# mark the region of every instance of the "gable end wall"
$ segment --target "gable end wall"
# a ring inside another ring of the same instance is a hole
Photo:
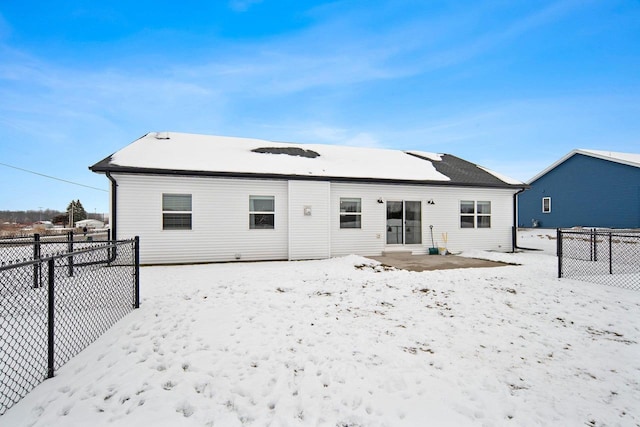
[[[589,227],[640,228],[640,168],[600,159],[580,154],[576,154],[532,183],[530,188],[518,196],[518,226],[523,227],[531,227],[533,219],[537,219],[542,228],[564,228],[578,226]],[[542,197],[551,197],[551,213],[542,213]]]

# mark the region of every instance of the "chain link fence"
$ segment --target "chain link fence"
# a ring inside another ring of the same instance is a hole
[[[87,241],[77,242],[73,239],[60,241],[40,241],[36,238],[29,241],[0,241],[0,416],[46,378],[52,377],[57,369],[94,341],[111,326],[139,305],[139,238],[123,241]]]
[[[640,290],[640,230],[600,229],[584,229],[580,230],[570,229],[557,229],[558,278],[564,277],[635,290]]]

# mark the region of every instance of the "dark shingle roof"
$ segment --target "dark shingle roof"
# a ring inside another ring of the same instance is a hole
[[[431,162],[437,171],[450,178],[452,182],[457,183],[475,184],[478,185],[495,186],[504,185],[504,182],[495,176],[478,167],[477,165],[455,156],[448,154],[441,154],[441,161],[434,161],[414,153],[406,153]]]

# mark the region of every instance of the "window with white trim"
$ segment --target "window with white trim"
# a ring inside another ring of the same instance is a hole
[[[192,194],[176,194],[162,193],[162,218],[163,230],[192,230]]]
[[[461,213],[460,222],[460,228],[475,228],[475,201],[460,201],[460,215]]]
[[[361,228],[361,218],[362,214],[361,207],[361,198],[340,198],[340,228]]]
[[[249,229],[274,229],[275,223],[275,196],[249,196]]]
[[[476,201],[464,200],[460,202],[460,228],[491,228],[491,201]]]
[[[476,224],[477,228],[491,228],[491,201],[477,201],[476,204],[477,209],[476,210],[477,214],[476,219]]]
[[[550,213],[551,211],[551,197],[543,197],[542,200],[542,212],[545,213]]]

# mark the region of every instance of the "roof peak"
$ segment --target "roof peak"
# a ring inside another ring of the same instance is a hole
[[[640,167],[640,154],[616,152],[612,151],[587,149],[574,149],[558,160],[530,179],[527,183],[531,184],[570,158],[577,154],[584,155],[591,157],[635,167]]]

